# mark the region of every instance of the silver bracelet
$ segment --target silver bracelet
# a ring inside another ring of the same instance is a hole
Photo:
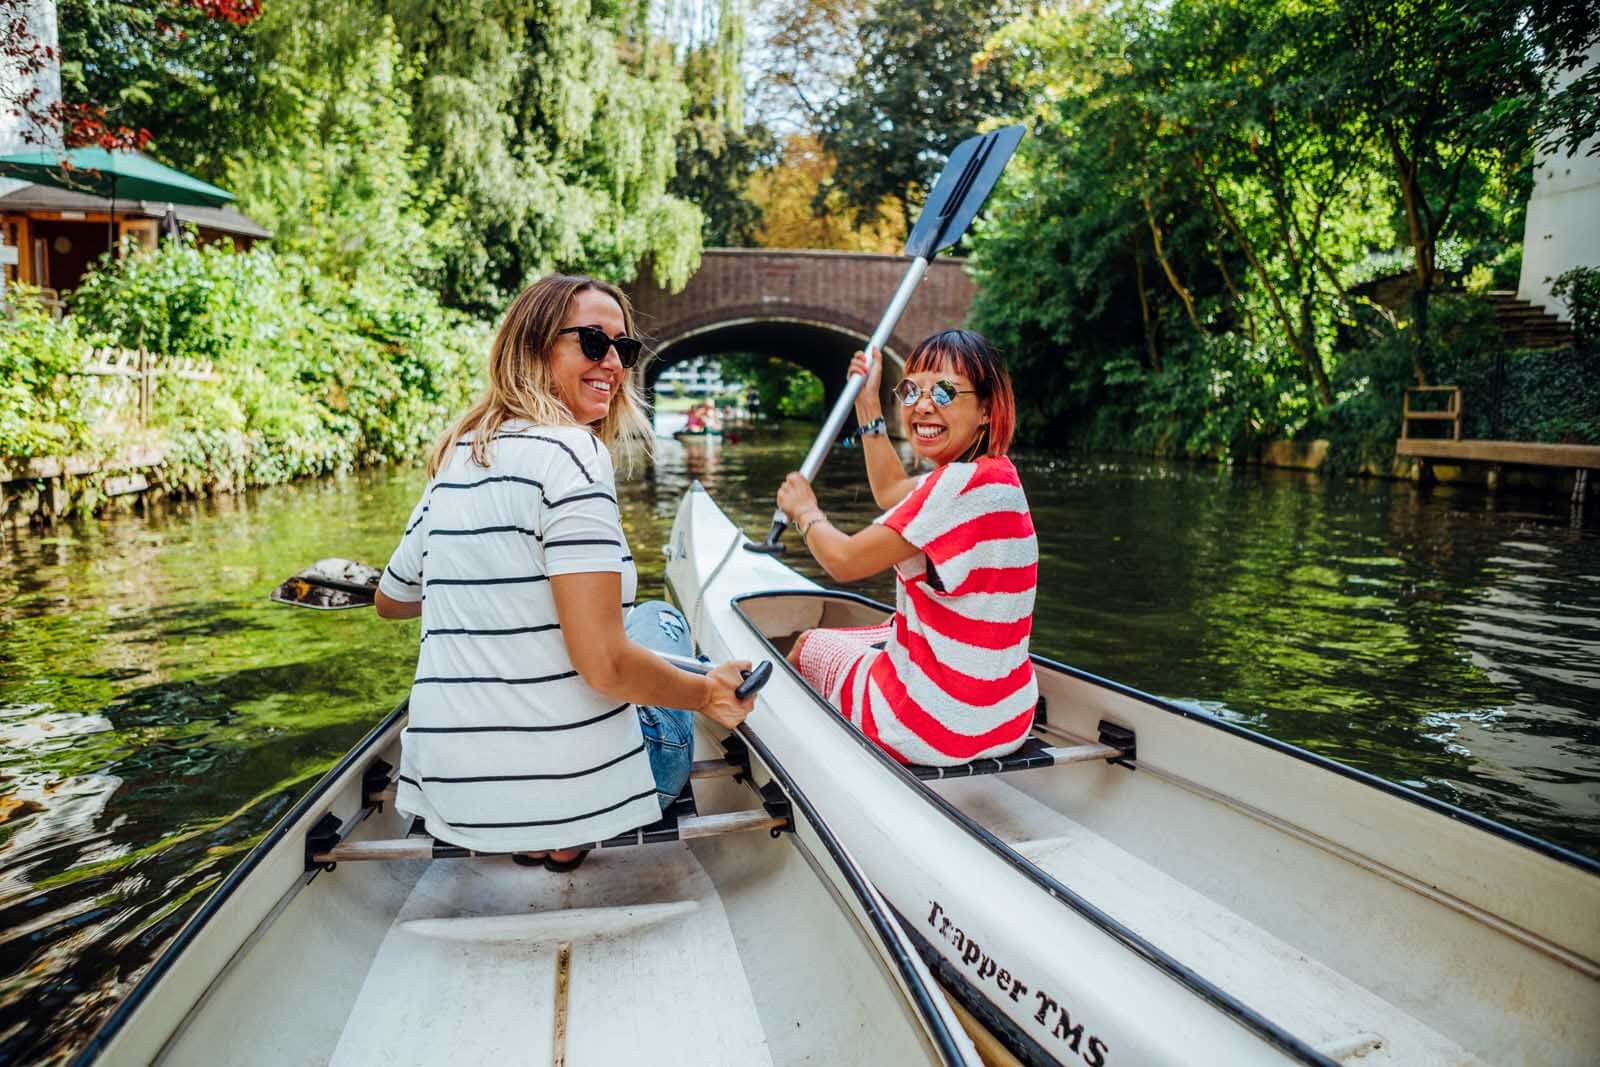
[[[886,419],[881,415],[859,426],[858,436],[862,437],[875,436],[887,436]]]

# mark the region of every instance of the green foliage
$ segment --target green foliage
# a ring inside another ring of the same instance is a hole
[[[759,126],[747,128],[737,115],[729,114],[729,93],[726,48],[705,47],[690,51],[682,64],[689,95],[688,112],[676,136],[676,172],[668,188],[671,194],[700,207],[704,217],[702,240],[708,246],[751,246],[761,222],[761,210],[749,197],[749,180],[754,170],[772,161],[778,147],[769,129]]]
[[[687,96],[669,50],[640,27],[641,9],[575,0],[530,0],[512,5],[466,0],[443,12],[433,0],[404,0],[383,7],[393,16],[401,43],[423,74],[410,86],[412,143],[426,153],[426,168],[464,208],[457,226],[459,241],[436,278],[448,302],[488,315],[499,311],[507,296],[550,269],[582,270],[617,280],[632,280],[641,261],[648,259],[659,283],[681,287],[698,262],[702,218],[699,208],[667,192]]]
[[[1467,438],[1565,443],[1600,443],[1600,359],[1570,349],[1506,350],[1490,304],[1481,298],[1462,294],[1442,294],[1435,299],[1432,360],[1437,383],[1462,387],[1462,435]],[[1345,474],[1365,469],[1387,471],[1394,458],[1393,443],[1401,434],[1402,402],[1406,388],[1416,384],[1411,365],[1411,342],[1402,331],[1387,330],[1353,351],[1341,368],[1341,400],[1308,425],[1303,436],[1330,439],[1329,469]],[[1413,433],[1427,434],[1422,424],[1415,424]]]
[[[820,379],[807,370],[780,358],[753,354],[731,354],[720,357],[720,369],[725,380],[751,386],[757,390],[759,410],[763,416],[815,420],[824,415],[825,389]]]
[[[1552,294],[1566,303],[1578,346],[1582,350],[1593,352],[1600,349],[1600,268],[1578,267],[1567,271],[1556,277],[1551,287]]]
[[[118,344],[211,362],[221,378],[217,383],[162,379],[155,392],[152,426],[170,444],[169,482],[192,492],[214,485],[264,484],[417,455],[473,392],[481,330],[415,285],[394,279],[349,281],[327,277],[302,258],[256,249],[244,254],[185,242],[127,258],[91,275],[74,296],[74,321]]]
[[[491,317],[518,289],[552,269],[578,270],[626,281],[647,261],[660,283],[680,287],[698,263],[703,216],[696,204],[668,190],[687,101],[682,72],[668,44],[649,31],[651,5],[593,0],[522,0],[511,5],[474,0],[444,8],[430,0],[280,0],[246,26],[216,21],[189,4],[139,5],[120,0],[69,0],[60,9],[67,92],[108,103],[113,120],[147,127],[155,137],[151,152],[177,167],[235,189],[247,211],[267,221],[281,244],[338,277],[373,272],[416,278],[443,292],[446,302]],[[717,206],[762,146],[757,135],[746,143],[734,119],[740,102],[728,93],[730,59],[743,46],[739,20],[725,11],[728,35],[713,58],[722,87],[715,126],[684,133],[695,152],[684,191]],[[745,234],[750,221],[734,212],[726,234]]]
[[[1480,0],[1465,5],[1416,0],[1400,16],[1392,4],[1304,5],[1288,0],[1136,0],[1043,10],[996,33],[980,62],[1003,65],[1026,94],[1032,129],[971,243],[979,291],[972,318],[1003,347],[1024,391],[1020,427],[1026,439],[1224,456],[1264,438],[1328,432],[1351,468],[1392,454],[1402,385],[1423,372],[1433,381],[1463,335],[1458,315],[1434,324],[1448,339],[1433,343],[1425,298],[1398,321],[1351,292],[1361,282],[1408,269],[1438,285],[1450,270],[1479,284],[1514,272],[1531,164],[1530,116],[1541,100],[1533,42],[1511,10]],[[1498,345],[1493,326],[1482,326],[1479,339]]]
[[[437,180],[420,181],[424,160],[411,141],[409,88],[418,76],[405,59],[392,20],[358,0],[273,3],[254,32],[261,50],[272,59],[259,73],[264,100],[256,137],[230,160],[228,186],[239,195],[242,209],[271,228],[276,249],[301,254],[324,272],[344,280],[375,273],[417,278],[438,269],[452,244],[459,208],[441,193]]]
[[[824,148],[838,160],[833,180],[853,207],[857,223],[874,217],[886,195],[898,201],[909,223],[951,149],[988,119],[1009,113],[1020,99],[1004,68],[974,63],[987,38],[1020,13],[1022,7],[1013,0],[926,0],[920,3],[882,3],[874,6],[860,27],[861,55],[841,94],[822,117],[820,133]],[[818,190],[819,209],[830,190]]]
[[[155,137],[147,151],[164,162],[214,182],[225,181],[227,158],[250,142],[253,125],[251,116],[260,101],[262,62],[253,30],[210,15],[197,3],[151,3],[134,0],[58,0],[57,11],[63,97],[70,101],[90,101],[105,107],[112,122],[149,130]]]
[[[7,290],[12,314],[0,318],[0,462],[39,456],[78,454],[88,449],[90,439],[85,402],[85,380],[71,374],[83,364],[89,348],[73,319],[56,320],[39,304],[36,293],[14,285]]]

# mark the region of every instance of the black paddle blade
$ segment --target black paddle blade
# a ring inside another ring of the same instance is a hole
[[[321,560],[280,584],[269,596],[272,601],[293,606],[323,610],[340,610],[373,606],[381,570],[350,560],[331,558]]]
[[[1024,126],[1016,125],[995,130],[969,138],[954,149],[906,243],[905,254],[930,260],[938,251],[955,243],[966,230],[994,187],[1025,132]]]

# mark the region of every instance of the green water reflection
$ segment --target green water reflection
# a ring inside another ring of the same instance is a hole
[[[302,613],[269,605],[264,595],[282,576],[326,554],[383,561],[423,481],[408,468],[282,488],[0,542],[0,1063],[30,1063],[58,1056],[82,1040],[218,880],[320,774],[401,697],[414,660],[415,626],[382,623],[368,612]],[[1502,501],[1498,512],[1481,495],[1274,473],[1127,460],[1078,462],[1035,456],[1022,462],[1044,556],[1034,648],[1080,667],[1184,701],[1600,857],[1600,533],[1572,528],[1561,503]],[[759,434],[718,448],[665,441],[653,476],[623,487],[624,516],[646,593],[659,592],[664,537],[683,489],[699,478],[749,531],[765,531],[775,484],[808,444],[801,432]],[[854,452],[835,452],[821,486],[824,505],[847,526],[873,515]],[[888,598],[883,581],[863,590]]]

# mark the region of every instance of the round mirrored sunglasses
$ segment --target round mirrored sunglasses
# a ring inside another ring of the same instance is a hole
[[[586,325],[558,329],[558,334],[574,333],[578,335],[581,351],[586,358],[597,363],[603,360],[610,349],[614,347],[623,368],[630,369],[637,365],[644,344],[640,340],[624,335],[611,337],[598,327]]]
[[[976,393],[975,389],[959,389],[955,382],[945,379],[940,379],[932,384],[927,391],[934,404],[939,407],[945,407],[953,403],[958,396],[964,393]],[[894,392],[904,407],[912,407],[918,403],[924,393],[920,385],[911,379],[904,379],[894,388]]]

